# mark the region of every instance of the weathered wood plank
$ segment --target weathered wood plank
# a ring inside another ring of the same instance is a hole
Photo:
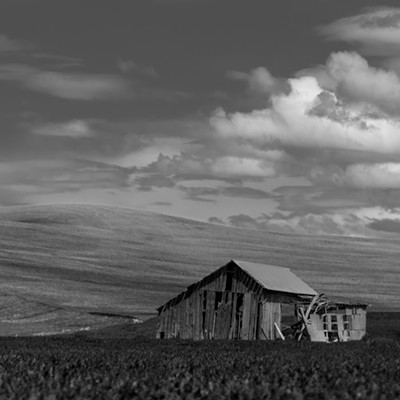
[[[215,297],[215,293],[216,292],[212,291],[208,293],[209,299],[208,303],[207,312],[209,315],[207,328],[208,332],[208,337],[209,339],[213,339],[213,334],[214,334],[213,330],[214,320]]]
[[[246,293],[244,294],[243,307],[243,314],[242,323],[241,338],[245,340],[249,340],[249,329],[251,313],[251,298],[252,294],[250,293]]]
[[[195,339],[197,340],[201,339],[201,316],[202,308],[201,303],[202,299],[201,292],[198,292],[195,294],[197,299],[196,302],[196,312],[195,325],[196,323],[195,330]]]
[[[229,332],[229,339],[234,339],[235,337],[235,330],[237,321],[236,320],[236,313],[237,297],[237,293],[232,293],[232,303],[231,316],[231,320]]]
[[[232,308],[232,294],[228,293],[227,299],[227,303],[225,309],[225,313],[224,320],[222,328],[222,339],[228,339],[229,337],[229,333],[231,324]]]

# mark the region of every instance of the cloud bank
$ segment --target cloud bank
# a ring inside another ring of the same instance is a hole
[[[326,38],[330,40],[337,40],[359,44],[360,46],[359,50],[362,54],[383,56],[398,55],[400,50],[400,8],[381,7],[368,10],[361,14],[354,16],[343,18],[324,26],[319,27],[317,31]]]
[[[284,160],[285,167],[275,168],[277,163],[272,160],[269,169],[290,175],[300,172],[316,185],[328,185],[362,188],[399,188],[398,180],[400,165],[397,161],[400,154],[400,116],[396,112],[400,103],[400,79],[392,72],[370,67],[365,59],[355,53],[339,52],[331,54],[325,66],[325,72],[335,84],[335,88],[330,90],[324,87],[315,76],[304,76],[288,79],[289,92],[271,95],[270,107],[246,113],[239,112],[227,113],[219,108],[212,117],[210,122],[217,136],[222,140],[248,146],[266,151],[278,151],[280,155],[279,164]]]

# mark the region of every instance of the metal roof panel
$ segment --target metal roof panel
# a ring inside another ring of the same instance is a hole
[[[278,291],[289,293],[308,295],[315,295],[318,293],[297,276],[288,268],[244,261],[232,260],[237,266],[246,272],[262,286],[269,290]]]

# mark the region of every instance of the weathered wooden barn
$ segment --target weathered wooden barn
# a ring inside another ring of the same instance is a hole
[[[317,294],[314,290],[287,268],[233,260],[200,281],[188,287],[185,291],[158,308],[158,317],[157,338],[225,339],[274,339],[282,337],[281,328],[282,313],[288,309],[293,316],[296,304],[310,303]]]

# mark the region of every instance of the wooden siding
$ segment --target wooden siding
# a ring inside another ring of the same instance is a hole
[[[301,299],[296,295],[268,291],[262,287],[244,271],[232,264],[228,264],[211,275],[212,279],[206,279],[192,286],[159,309],[159,314],[157,332],[157,338],[210,339],[244,339],[248,340],[261,339],[274,339],[278,337],[274,323],[281,327],[281,303],[288,303],[294,304]]]
[[[325,313],[310,315],[310,321],[317,336],[311,339],[317,341],[331,341],[338,340],[343,341],[360,340],[366,335],[366,308],[349,305],[348,307],[335,310],[328,311]]]

